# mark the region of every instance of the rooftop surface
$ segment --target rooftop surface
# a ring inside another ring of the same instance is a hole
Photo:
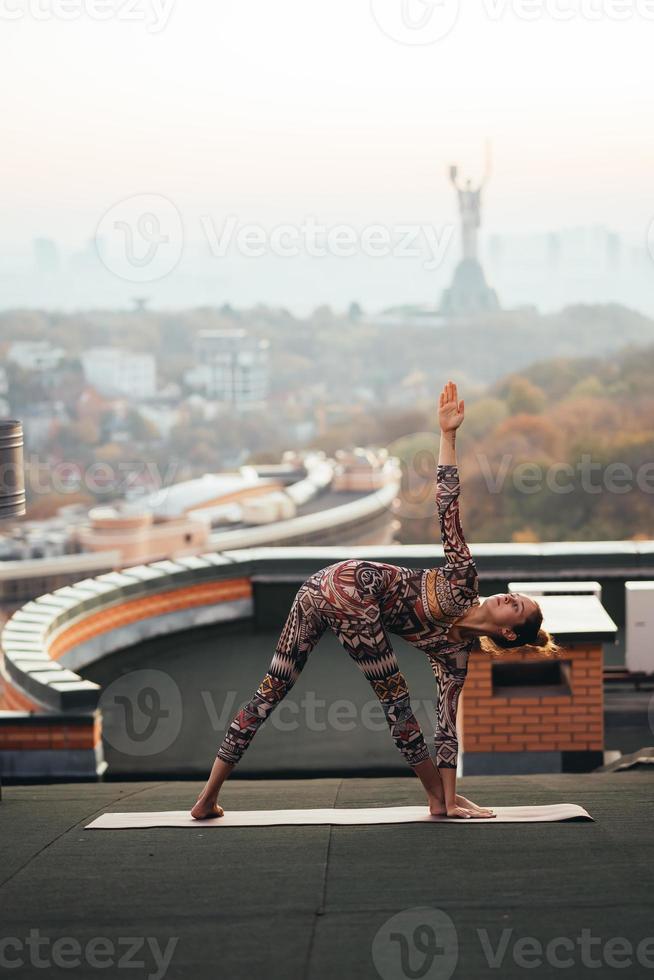
[[[189,809],[201,788],[201,781],[92,783],[3,787],[0,808],[0,906],[3,910],[2,955],[24,966],[10,972],[19,977],[139,977],[307,980],[366,978],[469,978],[654,976],[653,822],[654,778],[646,771],[611,774],[472,777],[459,781],[460,791],[480,804],[508,805],[574,802],[586,807],[595,823],[438,825],[314,826],[215,829],[199,823],[197,829],[83,830],[85,824],[104,811]],[[408,778],[229,781],[220,799],[226,809],[265,809],[419,804],[424,799],[418,781]],[[38,948],[25,945],[31,933],[41,939]]]

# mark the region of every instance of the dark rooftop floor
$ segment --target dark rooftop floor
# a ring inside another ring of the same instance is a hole
[[[194,802],[201,782],[141,782],[4,787],[0,815],[0,906],[3,911],[3,936],[18,940],[2,954],[25,964],[15,977],[142,977],[292,980],[296,978],[464,978],[652,976],[654,945],[636,947],[654,933],[652,874],[654,780],[647,771],[615,774],[472,777],[459,781],[463,792],[479,803],[500,805],[572,801],[588,808],[596,823],[447,825],[413,824],[362,827],[298,826],[220,829],[153,829],[85,832],[83,826],[105,810],[185,809]],[[228,809],[419,804],[423,800],[420,786],[410,778],[232,781],[226,785],[220,802]],[[82,946],[81,966],[68,967],[54,941],[67,936]],[[101,969],[89,961],[88,941],[105,937],[102,958],[113,965]],[[45,940],[32,954],[23,944],[33,929]],[[170,941],[168,966],[157,967],[153,948],[163,956]],[[563,940],[540,954],[528,936],[541,943]],[[37,955],[51,964],[47,971],[32,963]],[[120,957],[142,962],[132,969]],[[131,955],[125,937],[135,937]],[[501,963],[491,966],[494,949]]]

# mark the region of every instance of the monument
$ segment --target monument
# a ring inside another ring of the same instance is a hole
[[[458,166],[452,165],[449,169],[449,177],[457,192],[461,224],[462,257],[455,270],[451,286],[443,292],[439,314],[453,316],[494,312],[500,309],[498,298],[494,290],[487,284],[478,255],[478,234],[481,223],[481,192],[488,179],[490,170],[487,157],[486,173],[476,190],[469,178],[463,187],[458,180]]]

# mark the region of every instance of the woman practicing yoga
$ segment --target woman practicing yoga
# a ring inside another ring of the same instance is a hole
[[[494,813],[456,793],[457,742],[456,717],[458,699],[465,680],[470,652],[474,648],[490,652],[527,645],[548,653],[558,649],[549,633],[541,628],[542,612],[534,598],[519,594],[496,594],[479,601],[477,569],[464,537],[459,518],[459,477],[455,446],[456,431],[464,419],[464,401],[459,402],[455,383],[448,381],[440,395],[439,418],[441,433],[436,478],[436,500],[446,564],[438,568],[412,569],[381,562],[351,559],[334,563],[310,575],[297,592],[269,668],[252,699],[237,714],[226,733],[207,782],[190,814],[197,819],[223,816],[223,808],[217,804],[218,791],[247,748],[259,727],[292,688],[316,643],[329,627],[335,634],[370,683],[382,707],[396,746],[424,785],[431,814],[465,818],[493,818]],[[435,764],[430,757],[423,734],[411,708],[409,693],[388,636],[395,633],[426,653],[438,683],[438,730],[435,735]]]

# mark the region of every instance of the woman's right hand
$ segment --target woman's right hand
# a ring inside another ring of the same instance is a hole
[[[482,813],[472,811],[455,804],[447,807],[447,816],[449,817],[467,819],[490,819]]]
[[[440,427],[443,432],[451,432],[456,430],[460,426],[464,419],[464,400],[458,401],[457,385],[453,381],[448,381],[440,395],[438,415]]]

